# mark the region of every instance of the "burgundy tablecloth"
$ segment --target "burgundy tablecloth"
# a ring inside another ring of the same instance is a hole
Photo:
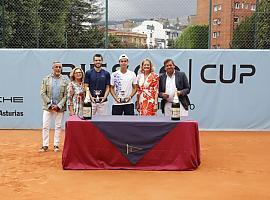
[[[98,118],[93,118],[93,121],[86,121],[74,116],[70,116],[66,123],[64,148],[63,149],[62,161],[63,169],[127,169],[150,170],[195,170],[200,164],[200,149],[198,125],[196,121],[179,121],[175,127],[158,143],[150,150],[135,164],[133,164],[119,151],[115,145],[111,143],[94,123],[94,121],[100,121],[105,120],[109,117],[111,121],[119,122],[128,121],[135,124],[143,121],[146,123],[156,121],[157,123],[166,121],[168,118],[147,118],[143,119],[139,117],[124,117],[109,116]]]

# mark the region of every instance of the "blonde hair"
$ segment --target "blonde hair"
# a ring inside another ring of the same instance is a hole
[[[85,75],[82,69],[78,67],[75,67],[70,73],[70,80],[73,81],[75,80],[74,73],[75,75],[75,71],[79,69],[82,73],[82,78],[81,79],[83,80],[81,80],[83,83]]]
[[[140,69],[141,74],[142,73],[144,73],[143,68],[143,66],[144,62],[148,61],[150,64],[150,73],[153,72],[154,72],[154,68],[153,64],[151,60],[147,58],[146,58],[142,61]]]

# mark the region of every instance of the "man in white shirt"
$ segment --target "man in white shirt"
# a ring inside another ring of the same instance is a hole
[[[159,89],[159,97],[162,98],[161,105],[162,113],[164,113],[166,117],[167,116],[171,116],[171,107],[173,99],[175,93],[176,91],[180,102],[180,115],[183,116],[188,116],[188,107],[190,103],[189,99],[187,95],[188,95],[190,91],[190,87],[186,74],[182,72],[175,70],[175,65],[172,59],[167,59],[164,61],[164,65],[166,73],[160,76]]]
[[[111,86],[110,91],[114,99],[114,104],[112,108],[112,115],[134,115],[134,104],[132,101],[133,96],[135,95],[137,91],[136,84],[137,84],[136,77],[135,73],[129,70],[128,69],[128,58],[126,54],[122,54],[119,58],[120,69],[115,72],[112,73],[111,78]]]

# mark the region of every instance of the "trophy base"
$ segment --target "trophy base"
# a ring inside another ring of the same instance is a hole
[[[125,98],[121,98],[120,101],[120,103],[126,103],[126,102]]]

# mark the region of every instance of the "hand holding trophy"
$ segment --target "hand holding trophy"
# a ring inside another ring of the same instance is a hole
[[[101,94],[101,90],[94,90],[96,96],[95,101],[96,103],[100,103],[101,101],[100,97],[98,96]]]
[[[126,103],[125,92],[126,91],[122,90],[120,92],[120,103]]]

